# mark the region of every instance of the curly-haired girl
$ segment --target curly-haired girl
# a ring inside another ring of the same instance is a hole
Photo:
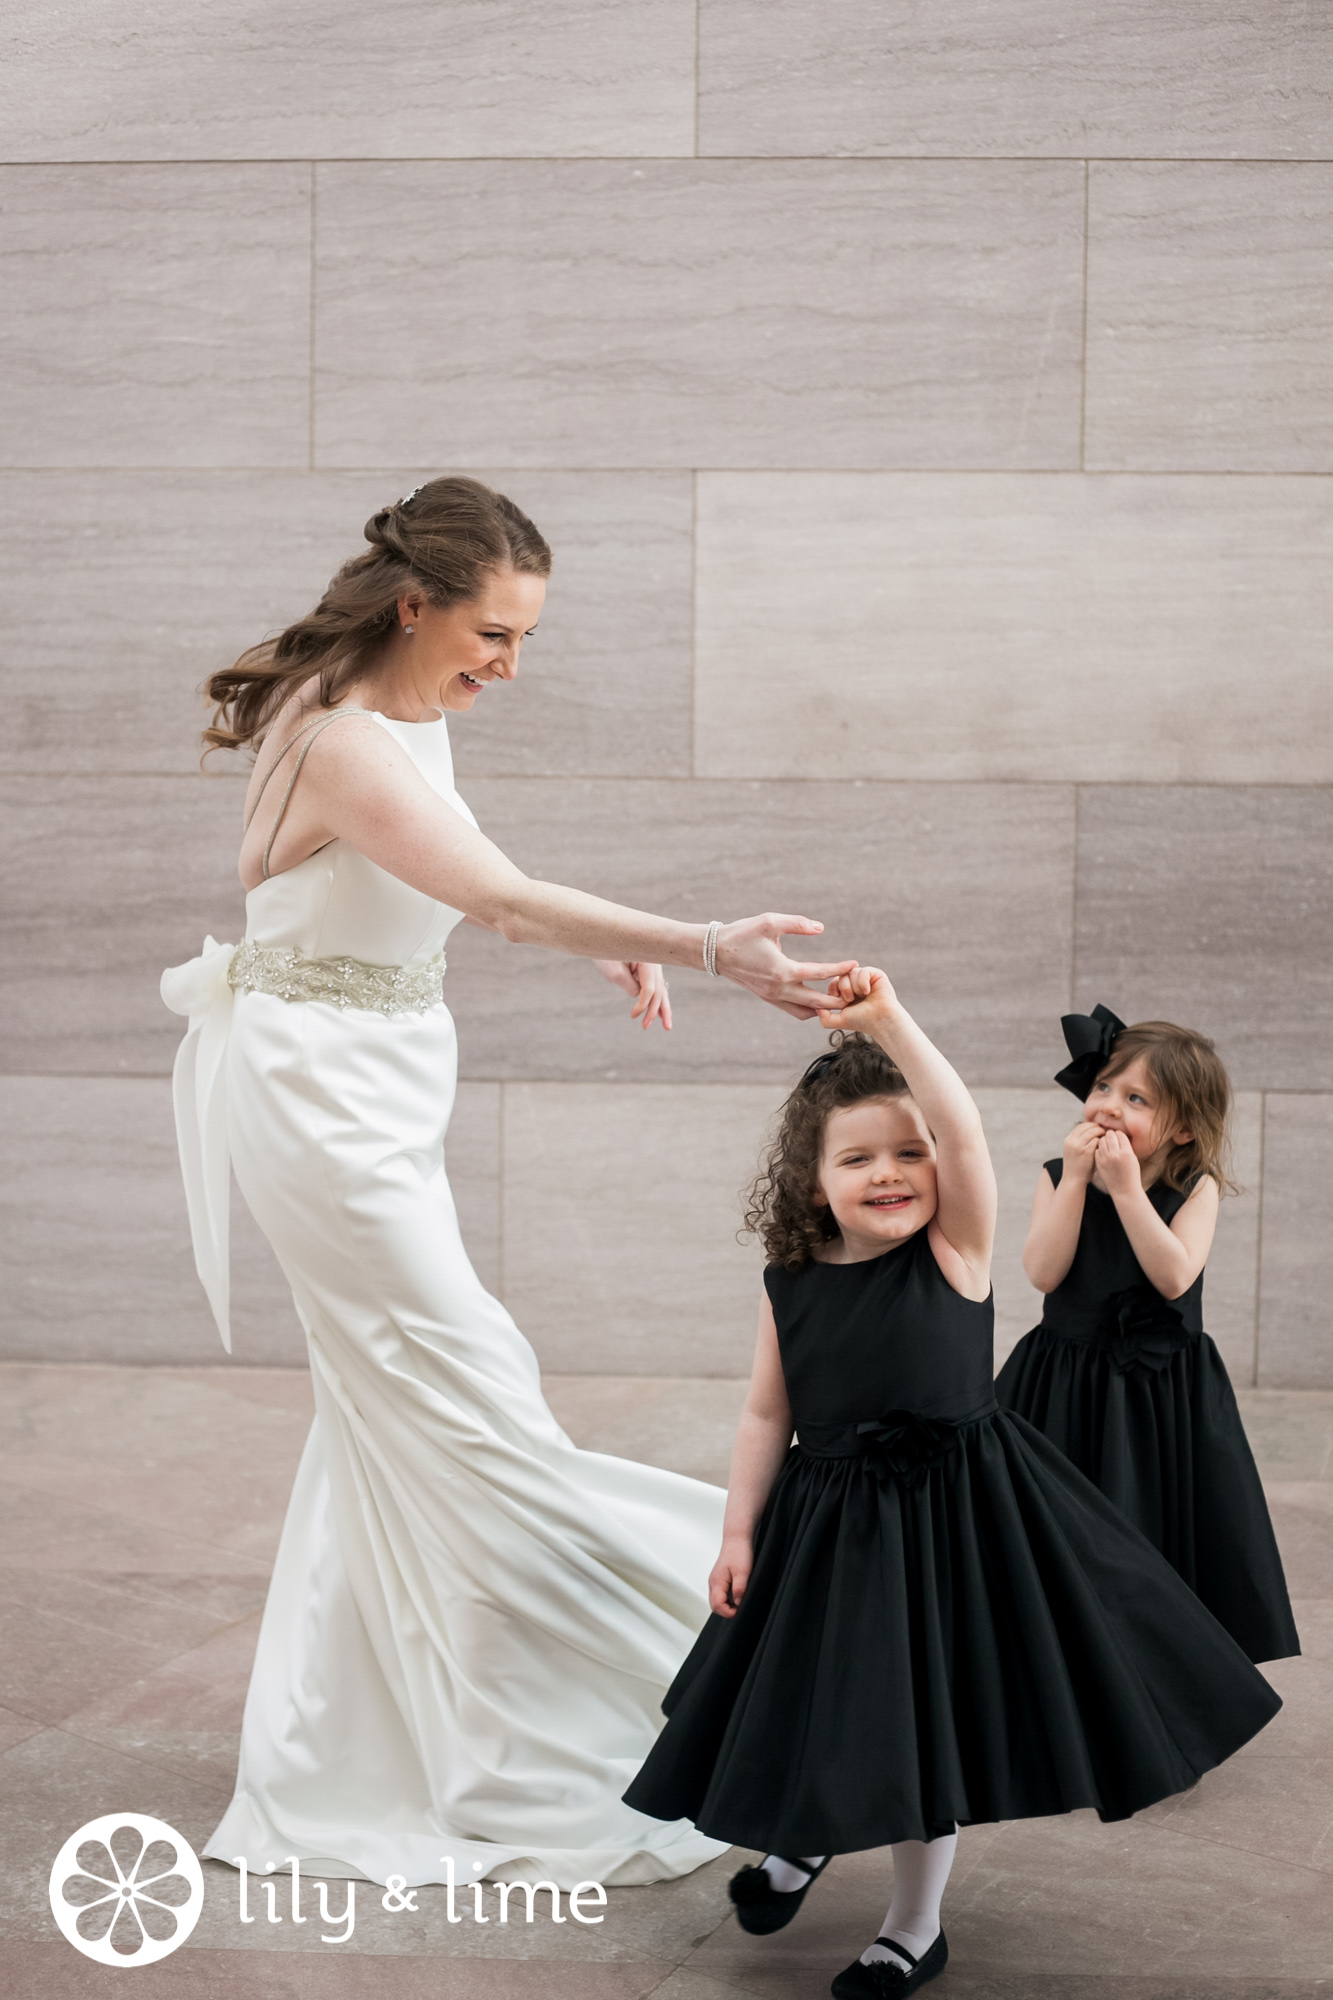
[[[1046,1296],[1041,1324],[1019,1342],[996,1381],[999,1401],[1038,1427],[1151,1539],[1255,1662],[1295,1655],[1300,1649],[1276,1540],[1226,1368],[1202,1321],[1203,1273],[1228,1179],[1226,1157],[1230,1080],[1212,1042],[1197,1032],[1158,1020],[1127,1026],[1103,1006],[1091,1016],[1067,1015],[1063,1024],[1073,1060],[1055,1078],[1085,1103],[1058,1160],[1047,1161],[1039,1178],[1024,1260],[1032,1284]]]
[[[942,1970],[948,1954],[938,1915],[959,1825],[1092,1808],[1115,1820],[1181,1790],[1260,1730],[1279,1699],[1178,1574],[1048,1440],[994,1403],[990,1277],[996,1189],[978,1111],[958,1076],[902,1007],[883,972],[865,967],[835,982],[822,1020],[840,1033],[792,1091],[748,1217],[769,1252],[753,1376],[734,1451],[721,1552],[710,1579],[711,1617],[663,1703],[669,1720],[626,1797],[638,1810],[765,1853],[730,1885],[742,1927],[764,1934],[784,1927],[833,1853],[893,1846],[893,1897],[879,1937],[832,1981],[837,1998],[907,1996]]]

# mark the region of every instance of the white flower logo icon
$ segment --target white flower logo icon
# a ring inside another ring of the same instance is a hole
[[[102,1817],[83,1826],[65,1842],[54,1862],[48,1887],[52,1911],[61,1932],[84,1956],[110,1966],[143,1966],[165,1957],[186,1941],[199,1919],[204,1896],[202,1870],[190,1845],[169,1824],[149,1816],[123,1812]]]

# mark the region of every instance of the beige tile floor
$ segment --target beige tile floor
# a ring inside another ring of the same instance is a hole
[[[308,1379],[293,1370],[9,1366],[0,1371],[0,1563],[5,1571],[0,1652],[0,1990],[27,2000],[76,2000],[126,1991],[121,1971],[84,1961],[55,1933],[46,1902],[46,1875],[64,1837],[98,1813],[126,1808],[162,1816],[200,1845],[229,1795],[240,1714],[267,1575],[310,1406]],[[1262,1737],[1190,1793],[1111,1828],[1088,1815],[964,1830],[946,1909],[953,1959],[933,1992],[952,2000],[1306,2000],[1333,1995],[1333,1392],[1250,1391],[1241,1397],[1277,1522],[1307,1653],[1269,1670],[1287,1705]],[[612,1893],[603,1926],[509,1925],[446,1924],[442,1891],[418,1891],[416,1912],[391,1914],[363,1883],[348,1945],[322,1944],[319,1925],[239,1925],[233,1871],[209,1863],[206,1908],[188,1946],[135,1976],[133,1990],[178,2000],[596,2000],[792,2000],[826,1993],[829,1976],[871,1935],[886,1902],[888,1856],[874,1852],[837,1860],[798,1920],[775,1940],[748,1940],[728,1917],[730,1856],[678,1883]],[[577,1441],[722,1481],[741,1385],[728,1381],[562,1377],[547,1380],[552,1407]]]

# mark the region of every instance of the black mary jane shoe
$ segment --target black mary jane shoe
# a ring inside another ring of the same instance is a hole
[[[811,1886],[833,1858],[830,1854],[813,1869],[797,1858],[787,1864],[804,1871],[809,1878],[802,1887],[792,1892],[781,1892],[774,1889],[764,1867],[749,1866],[739,1871],[730,1881],[728,1890],[742,1928],[750,1934],[767,1935],[782,1929],[794,1918]]]
[[[949,1958],[946,1940],[942,1931],[919,1960],[895,1940],[882,1936],[875,1941],[886,1946],[910,1965],[910,1971],[890,1959],[867,1965],[859,1959],[834,1978],[830,1988],[835,2000],[904,2000],[942,1972]]]

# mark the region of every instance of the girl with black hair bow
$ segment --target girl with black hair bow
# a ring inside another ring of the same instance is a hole
[[[1300,1653],[1283,1570],[1261,1485],[1222,1357],[1202,1325],[1203,1277],[1223,1194],[1233,1191],[1226,1164],[1230,1081],[1212,1042],[1197,1032],[1156,1020],[1128,1026],[1101,1005],[1090,1016],[1066,1015],[1063,1025],[1072,1060],[1055,1078],[1085,1105],[1057,1160],[1046,1162],[1039,1179],[1023,1264],[1045,1301],[1041,1324],[1020,1341],[998,1376],[997,1397],[1052,1440],[1162,1552],[1254,1662]]]

